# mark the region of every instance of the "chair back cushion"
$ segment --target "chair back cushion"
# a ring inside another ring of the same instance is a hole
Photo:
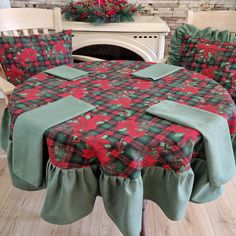
[[[72,37],[70,29],[69,31],[64,31],[57,33],[40,35],[22,36],[4,36],[0,37],[0,63],[2,64],[7,80],[13,84],[16,85],[20,84],[27,79],[36,74],[47,69],[57,66],[65,64],[69,64],[73,63],[72,56]]]
[[[207,28],[202,30],[197,29],[195,26],[186,24],[177,29],[175,32],[171,42],[171,48],[170,55],[168,59],[167,63],[171,64],[185,67],[187,69],[201,73],[208,77],[213,79],[219,83],[228,90],[235,102],[236,100],[236,36],[227,31],[223,31],[211,30],[211,28]]]

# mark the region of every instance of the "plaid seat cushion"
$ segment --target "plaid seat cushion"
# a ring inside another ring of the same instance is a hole
[[[21,84],[24,81],[34,75],[49,68],[57,66],[64,64],[70,64],[73,62],[72,57],[72,41],[71,30],[67,31],[63,31],[58,33],[42,35],[20,36],[4,36],[0,37],[0,62],[2,65],[8,81],[15,85]]]
[[[185,24],[176,29],[176,30],[171,41],[171,47],[167,63],[179,66],[183,66],[188,69],[194,71],[201,73],[213,79],[219,83],[225,88],[226,88],[235,102],[236,102],[236,36],[227,31],[223,31],[213,30],[210,28],[208,28],[201,30],[192,25]]]
[[[180,55],[179,59],[178,64],[185,67],[187,69],[201,73],[206,76],[213,79],[219,83],[228,90],[235,102],[236,100],[236,42],[222,42],[214,41],[203,39],[193,38],[187,35],[183,37],[180,49]]]

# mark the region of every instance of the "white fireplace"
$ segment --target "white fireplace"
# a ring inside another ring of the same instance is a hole
[[[134,22],[122,23],[113,23],[105,24],[97,26],[87,23],[81,22],[72,22],[63,20],[63,29],[72,29],[74,37],[73,38],[73,51],[94,45],[110,45],[123,48],[135,53],[145,61],[151,61],[156,62],[163,59],[164,55],[165,41],[165,37],[170,30],[166,23],[157,16],[137,16]]]

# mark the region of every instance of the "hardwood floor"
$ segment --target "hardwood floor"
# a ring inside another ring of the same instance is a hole
[[[4,108],[5,106],[4,100],[0,98],[0,123],[2,118]],[[0,158],[5,157],[5,154],[1,148],[0,149]]]
[[[11,183],[7,167],[7,163],[4,152],[0,150],[0,236],[90,236],[122,236],[118,229],[110,219],[105,212],[101,198],[97,199],[93,212],[88,216],[72,224],[61,226],[50,224],[40,218],[40,213],[45,191],[30,192],[19,190],[13,187]],[[236,177],[225,185],[225,191],[224,196],[213,202],[199,205],[190,203],[187,212],[186,216],[183,220],[175,222],[168,220],[158,206],[150,201],[148,201],[146,212],[147,232],[147,236],[236,236]]]

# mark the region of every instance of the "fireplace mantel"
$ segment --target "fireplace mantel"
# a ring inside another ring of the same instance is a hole
[[[170,30],[168,26],[160,17],[156,16],[136,16],[134,22],[116,23],[112,23],[96,26],[89,23],[81,22],[74,22],[63,20],[63,29],[72,29],[74,37],[73,38],[73,49],[74,51],[81,48],[89,46],[94,45],[104,44],[117,46],[122,47],[134,52],[143,58],[144,61],[153,61],[155,62],[163,59],[164,55],[165,41],[165,37]]]

